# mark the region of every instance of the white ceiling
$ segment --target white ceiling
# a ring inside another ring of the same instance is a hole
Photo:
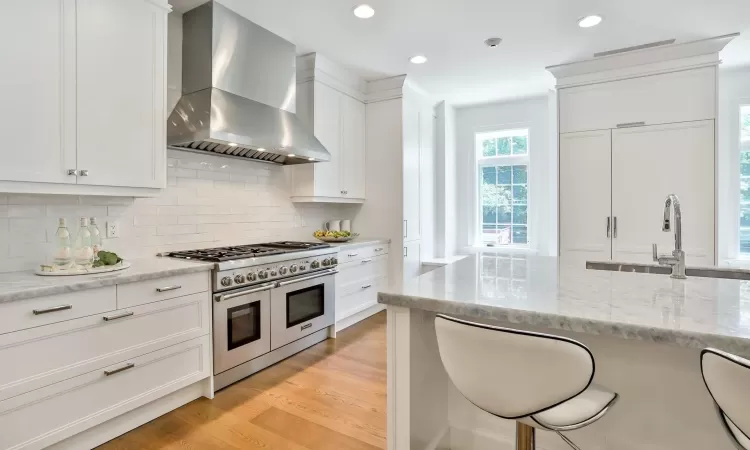
[[[295,43],[300,54],[317,51],[371,79],[407,73],[415,82],[436,98],[462,105],[543,94],[552,84],[552,78],[543,67],[588,58],[596,52],[673,38],[681,42],[748,30],[745,34],[731,43],[721,55],[726,65],[750,65],[750,0],[740,0],[459,0],[219,0],[224,4],[258,24]],[[577,18],[593,13],[606,17],[600,26],[583,30],[577,26]],[[376,9],[373,19],[363,20],[353,17],[352,8],[365,1]],[[170,0],[178,13],[188,10],[205,0]],[[486,48],[482,42],[489,37],[503,37],[502,45],[495,49]],[[409,63],[408,58],[416,54],[425,54],[430,60],[419,67]]]

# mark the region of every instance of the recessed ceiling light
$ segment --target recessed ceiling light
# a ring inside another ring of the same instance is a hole
[[[488,47],[492,48],[495,48],[499,46],[503,39],[499,38],[490,38],[486,40],[485,39],[485,43]]]
[[[427,62],[427,58],[425,56],[421,55],[417,55],[410,58],[410,62],[414,64],[423,64]]]
[[[310,157],[309,160],[310,161],[315,161],[315,158],[314,157]]]
[[[228,146],[235,146],[238,144],[234,143],[228,143]]]
[[[257,151],[259,152],[263,152],[266,150],[263,148],[258,148]]]
[[[294,157],[297,155],[293,154],[288,154],[288,157]]]
[[[366,4],[362,4],[354,8],[353,12],[356,17],[363,19],[367,19],[373,17],[376,11],[370,6]]]
[[[602,22],[603,18],[598,15],[589,15],[579,19],[578,23],[579,27],[586,28],[593,27],[597,25]]]

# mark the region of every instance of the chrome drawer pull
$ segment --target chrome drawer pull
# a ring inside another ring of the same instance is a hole
[[[635,127],[644,126],[645,124],[645,122],[632,122],[628,123],[624,123],[618,124],[615,126],[618,128],[624,128]]]
[[[384,250],[384,248],[380,247],[382,248],[375,248],[374,250],[375,252],[379,252]]]
[[[358,256],[358,253],[350,253],[346,255],[349,257],[353,257]]]
[[[134,315],[134,312],[124,312],[122,313],[117,315],[109,316],[104,316],[103,319],[105,321],[111,321],[127,317]]]
[[[160,293],[176,290],[181,289],[182,286],[180,285],[173,285],[175,286],[170,286],[166,287],[156,288],[156,291]]]
[[[110,376],[127,370],[131,369],[136,366],[135,365],[134,363],[127,363],[126,365],[117,369],[111,370],[109,371],[105,370],[104,373],[105,376]]]
[[[371,260],[373,259],[365,259],[361,261],[361,264],[366,264],[373,261]]]
[[[368,289],[368,288],[372,287],[372,284],[368,284],[364,285],[360,288],[364,289]]]
[[[72,309],[72,305],[61,305],[52,307],[44,309],[34,310],[33,309],[33,314],[35,315],[39,315],[54,312]]]
[[[302,326],[301,329],[302,330],[304,330],[311,327],[312,325],[312,323],[308,323],[308,324]]]

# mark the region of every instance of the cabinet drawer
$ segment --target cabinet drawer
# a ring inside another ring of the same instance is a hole
[[[114,285],[108,287],[37,298],[21,301],[0,304],[0,334],[54,323],[115,310],[116,306],[116,289]]]
[[[388,255],[367,258],[337,266],[339,271],[336,281],[338,287],[354,282],[378,277],[387,275],[388,267]]]
[[[209,354],[210,338],[206,336],[127,360],[0,402],[0,449],[40,449],[57,442],[209,376]]]
[[[672,123],[711,119],[716,117],[715,105],[716,97],[716,73],[714,67],[710,67],[582,86],[560,89],[559,98],[560,120],[560,133],[617,128],[618,124],[643,122],[647,125]]]
[[[142,282],[119,285],[117,287],[117,304],[119,309],[187,295],[201,292],[205,292],[209,290],[209,276],[207,272],[181,275],[168,277]]]
[[[377,303],[377,292],[386,288],[388,284],[388,277],[380,277],[361,284],[354,285],[337,297],[336,312],[336,322],[357,313],[370,307]]]
[[[388,254],[389,244],[374,244],[374,245],[362,247],[358,247],[353,249],[341,249],[338,256],[339,264],[343,264],[349,262],[373,257],[381,255]]]
[[[0,400],[49,385],[105,366],[209,333],[209,323],[211,319],[210,298],[206,292],[184,297],[91,316],[7,334],[0,336],[0,360],[5,362],[0,373]]]

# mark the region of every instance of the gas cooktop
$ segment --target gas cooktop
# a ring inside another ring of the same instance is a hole
[[[321,243],[282,241],[277,242],[248,245],[232,246],[192,250],[169,252],[165,256],[185,259],[212,262],[220,262],[275,255],[331,247],[327,244]]]

